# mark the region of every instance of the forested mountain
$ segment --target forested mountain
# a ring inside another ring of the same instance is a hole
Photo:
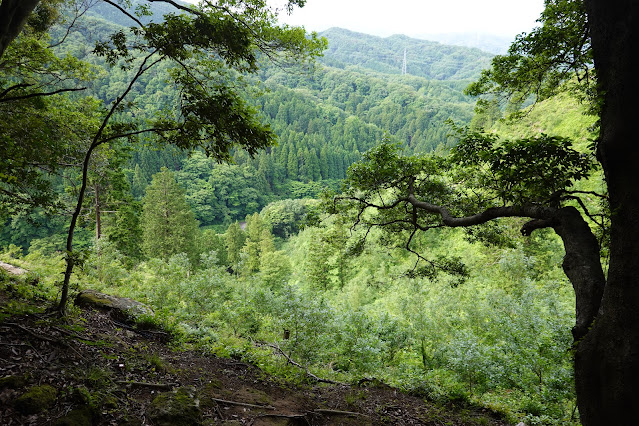
[[[344,177],[348,166],[381,140],[384,134],[403,143],[408,152],[443,150],[450,146],[448,119],[467,124],[472,116],[473,100],[462,91],[488,62],[491,56],[476,49],[457,47],[399,36],[381,38],[339,29],[332,29],[320,34],[327,38],[329,47],[314,69],[284,69],[274,66],[265,66],[251,83],[261,92],[248,92],[247,97],[259,109],[278,137],[278,145],[251,158],[239,150],[235,156],[236,165],[222,166],[207,165],[197,177],[198,182],[207,182],[206,188],[193,185],[192,162],[201,162],[175,150],[158,150],[152,147],[135,148],[125,170],[137,197],[141,197],[152,176],[163,167],[180,172],[177,177],[187,189],[187,196],[201,225],[228,224],[260,209],[275,199],[315,196],[326,186],[337,187],[337,181]],[[93,60],[90,50],[96,39],[126,23],[126,18],[103,5],[83,18],[66,38],[65,47],[79,57]],[[131,93],[135,107],[129,114],[137,120],[153,116],[155,107],[174,104],[177,93],[165,83],[166,67],[143,76]],[[107,102],[112,101],[123,87],[127,72],[116,67],[98,77],[93,86],[95,95]],[[242,206],[220,194],[235,193],[245,187]],[[401,74],[404,49],[407,49],[407,75]],[[211,210],[208,206],[214,198],[226,207]]]
[[[332,28],[321,33],[329,40],[329,45],[322,62],[330,67],[345,68],[351,65],[364,69],[387,74],[402,74],[404,55],[406,50],[406,73],[431,80],[460,80],[477,78],[477,72],[488,66],[493,55],[475,48],[471,48],[442,44],[438,42],[416,39],[401,35],[395,35],[385,38],[358,33],[339,28]]]
[[[283,58],[264,54],[219,64],[216,55],[192,54],[171,43],[192,21],[169,18],[171,33],[146,23],[160,19],[142,14],[135,31],[149,37],[126,39],[128,22],[118,10],[102,6],[78,20],[69,33],[65,26],[51,28],[51,51],[85,61],[86,90],[72,90],[48,103],[41,100],[10,117],[12,126],[0,124],[0,137],[22,143],[21,134],[8,132],[31,116],[46,143],[51,129],[82,128],[61,145],[65,167],[40,173],[59,201],[53,217],[41,208],[14,210],[2,217],[0,259],[31,269],[34,279],[23,286],[0,279],[0,291],[56,298],[60,292],[85,287],[136,299],[153,307],[156,316],[147,320],[171,333],[177,345],[194,347],[205,353],[242,359],[270,373],[306,384],[321,381],[386,383],[438,402],[462,401],[495,410],[511,422],[542,425],[577,424],[570,328],[575,324],[575,295],[560,266],[564,252],[560,239],[545,227],[558,223],[540,216],[530,223],[518,216],[525,209],[568,207],[564,211],[586,210],[582,228],[602,230],[590,238],[606,250],[606,206],[601,174],[593,164],[591,128],[596,122],[570,94],[543,100],[517,121],[502,120],[502,105],[487,103],[475,112],[475,100],[463,92],[489,63],[490,53],[399,36],[380,38],[334,28],[323,33],[328,47],[322,58],[294,67]],[[454,230],[433,211],[433,203],[449,203],[453,216],[473,215],[475,211],[501,212],[523,199],[496,222]],[[184,128],[175,123],[192,111],[230,118],[230,122],[194,121]],[[107,112],[114,118],[96,146],[100,118]],[[103,408],[109,395],[95,395],[94,406]],[[316,40],[309,53],[324,43],[305,33],[300,42]],[[238,40],[233,36],[222,44],[221,52]],[[527,226],[540,228],[522,241]],[[201,41],[193,31],[184,44]],[[161,62],[177,49],[176,61]],[[15,76],[0,67],[0,78]],[[365,391],[347,398],[365,398]],[[215,7],[211,21],[219,24]],[[149,53],[146,42],[159,49]],[[152,1],[150,12],[161,12]],[[263,5],[259,0],[238,3]],[[201,71],[206,78],[190,79]],[[61,268],[67,281],[60,285]],[[406,73],[401,72],[406,51]]]

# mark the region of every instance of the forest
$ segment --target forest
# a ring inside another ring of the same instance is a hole
[[[26,13],[18,35],[0,34],[0,139],[0,261],[25,268],[33,285],[18,290],[28,297],[46,299],[60,316],[74,315],[73,297],[84,288],[133,299],[151,307],[155,315],[142,319],[171,335],[174,345],[251,363],[266,373],[292,383],[379,381],[430,401],[467,404],[498,413],[507,423],[533,425],[603,424],[591,410],[591,391],[603,382],[585,378],[592,341],[607,333],[593,326],[618,249],[614,201],[600,133],[608,124],[595,78],[610,84],[593,62],[586,16],[596,15],[594,1],[548,1],[537,30],[517,38],[505,56],[401,36],[381,38],[334,28],[318,34],[276,25],[276,13],[258,1],[221,1],[195,7],[169,1],[98,2],[42,0]],[[623,420],[624,395],[606,399],[608,419]],[[21,308],[7,303],[0,312],[3,316]],[[554,54],[571,64],[546,60]],[[636,361],[622,360],[632,372]],[[303,1],[290,0],[288,6],[303,6]],[[406,73],[401,73],[406,50]],[[0,9],[15,2],[3,0]]]

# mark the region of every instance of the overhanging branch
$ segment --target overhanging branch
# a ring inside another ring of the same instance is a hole
[[[54,95],[67,92],[72,92],[86,90],[86,87],[80,87],[78,88],[71,88],[59,89],[54,91],[48,92],[36,92],[24,95],[5,98],[2,97],[2,94],[0,94],[0,102],[8,102],[27,99],[37,97],[51,96]],[[10,88],[4,91],[3,94],[7,92]],[[25,87],[30,85],[22,85],[21,86]]]

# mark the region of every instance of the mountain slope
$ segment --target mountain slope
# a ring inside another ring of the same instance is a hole
[[[480,71],[488,66],[493,55],[478,49],[443,44],[436,42],[411,38],[403,35],[395,35],[385,38],[354,32],[339,28],[333,28],[320,33],[329,40],[329,46],[322,60],[324,64],[339,68],[344,68],[349,65],[354,65],[364,69],[389,74],[401,74],[404,55],[406,49],[406,64],[407,74],[435,80],[465,80],[477,78]]]
[[[270,376],[246,360],[219,358],[184,346],[184,342],[173,342],[180,350],[174,350],[165,342],[167,333],[145,330],[124,322],[104,311],[80,310],[66,322],[43,315],[43,306],[37,306],[32,299],[16,296],[25,291],[25,286],[37,287],[18,278],[11,278],[0,271],[0,424],[111,425],[144,425],[150,420],[154,425],[289,425],[298,424],[321,425],[367,425],[390,424],[413,425],[506,425],[484,411],[459,407],[440,407],[419,397],[408,395],[374,380],[364,380],[352,385],[321,385],[310,380],[305,384],[295,384]]]

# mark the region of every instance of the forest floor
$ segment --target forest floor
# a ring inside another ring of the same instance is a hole
[[[377,382],[364,380],[352,385],[315,384],[297,385],[267,375],[255,366],[239,360],[218,358],[195,350],[180,350],[172,345],[167,334],[160,331],[140,330],[118,321],[106,312],[95,310],[74,310],[74,314],[64,322],[45,313],[46,300],[36,302],[19,297],[12,279],[6,278],[0,286],[0,425],[6,425],[335,425],[507,425],[493,414],[475,407],[436,404]]]

